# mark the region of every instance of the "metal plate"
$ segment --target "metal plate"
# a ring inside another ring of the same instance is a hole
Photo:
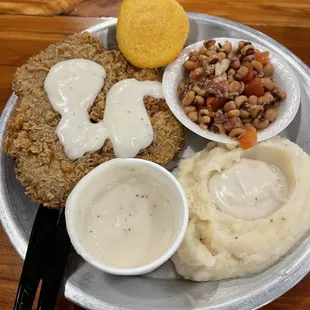
[[[105,274],[86,263],[74,253],[70,257],[63,289],[65,296],[70,300],[88,309],[134,310],[165,309],[245,310],[258,308],[283,294],[302,279],[310,271],[310,233],[282,259],[265,271],[251,276],[237,279],[199,283],[184,281],[176,274],[173,265],[169,262],[151,274],[140,277],[118,277]],[[214,17],[198,14],[190,14],[191,32],[187,43],[190,44],[203,39],[215,37],[237,37],[264,45],[269,49],[277,53],[291,65],[300,82],[301,94],[301,106],[294,120],[282,134],[302,147],[310,154],[310,124],[308,120],[310,113],[310,69],[288,50],[270,38],[261,33],[240,24]],[[12,161],[0,152],[0,214],[3,227],[19,254],[24,258],[31,229],[37,208],[26,196],[23,188],[16,179]],[[100,37],[105,47],[109,49],[117,48],[115,37],[115,18],[87,30]],[[188,156],[194,152],[200,150],[205,144],[205,140],[190,134],[187,147],[180,156]],[[1,118],[0,129],[1,133],[0,140],[1,146],[7,121],[16,102],[16,96],[12,95],[6,106]],[[178,164],[176,159],[171,165]]]

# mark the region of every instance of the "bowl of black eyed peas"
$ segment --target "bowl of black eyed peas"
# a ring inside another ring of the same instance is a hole
[[[166,67],[163,79],[164,96],[172,112],[188,129],[205,138],[213,141],[230,144],[236,144],[238,140],[247,136],[254,143],[268,139],[278,134],[288,126],[294,118],[300,105],[300,91],[298,81],[290,66],[276,53],[259,44],[236,38],[212,38],[195,43],[186,47],[175,61]]]

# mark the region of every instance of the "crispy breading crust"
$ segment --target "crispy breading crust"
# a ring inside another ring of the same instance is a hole
[[[89,59],[102,65],[107,73],[104,86],[89,111],[90,117],[95,121],[102,120],[105,107],[105,99],[108,91],[114,83],[127,78],[135,78],[139,80],[162,80],[159,72],[155,70],[138,70],[126,61],[120,52],[104,50],[99,39],[87,33],[71,35],[66,41],[57,43],[49,47],[44,51],[30,58],[28,62],[17,70],[13,83],[13,89],[19,98],[13,113],[8,122],[6,137],[3,144],[4,152],[15,160],[17,177],[26,188],[26,192],[33,201],[55,208],[64,207],[67,197],[72,189],[81,178],[98,165],[115,157],[109,139],[99,151],[86,153],[83,157],[76,160],[71,160],[66,157],[64,150],[55,133],[55,129],[60,119],[60,115],[52,109],[44,89],[44,82],[50,67],[61,61],[77,58]],[[154,141],[148,148],[141,151],[137,157],[149,160],[163,165],[170,161],[181,148],[185,139],[185,129],[171,113],[165,101],[147,97],[144,101],[154,130]]]

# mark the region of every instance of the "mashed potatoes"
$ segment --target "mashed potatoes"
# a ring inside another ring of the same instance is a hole
[[[209,144],[207,148],[190,159],[184,160],[181,164],[178,178],[186,193],[190,210],[190,219],[188,229],[183,243],[173,258],[176,269],[184,278],[199,281],[216,280],[240,276],[260,271],[272,264],[289,251],[292,246],[305,234],[310,227],[310,185],[308,175],[310,168],[310,157],[295,144],[284,138],[276,137],[268,141],[260,143],[248,150],[244,151],[238,148],[230,150],[223,145]]]

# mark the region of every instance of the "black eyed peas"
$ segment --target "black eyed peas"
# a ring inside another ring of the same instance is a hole
[[[214,45],[215,47],[216,41],[214,40],[208,40],[204,42],[204,46],[208,49],[212,48]]]
[[[240,110],[238,109],[235,109],[228,111],[227,114],[226,114],[228,118],[237,117],[241,116],[240,115]]]
[[[205,100],[202,96],[196,95],[194,100],[197,105],[204,105],[205,104]]]
[[[246,96],[242,95],[237,97],[236,97],[234,101],[237,108],[239,109],[243,103],[247,102],[248,98]]]
[[[250,127],[255,128],[253,124],[251,123],[245,123],[244,126],[245,129]]]
[[[231,68],[235,70],[238,70],[240,67],[241,66],[239,58],[236,58],[236,57],[232,59],[231,62]]]
[[[267,109],[265,113],[265,117],[270,123],[274,122],[278,115],[278,114],[277,110],[273,108],[274,109]]]
[[[247,56],[255,53],[254,48],[252,44],[248,44],[250,45],[246,45],[241,49],[241,53],[243,56]]]
[[[274,68],[273,64],[269,63],[270,64],[266,64],[263,68],[263,71],[266,76],[271,76],[274,72]]]
[[[199,111],[199,115],[202,116],[211,116],[211,112],[207,109],[202,109]]]
[[[209,124],[211,120],[211,118],[210,117],[206,115],[207,116],[202,116],[200,119],[200,123],[207,124]]]
[[[242,123],[243,123],[246,128],[248,123],[249,124],[253,126],[252,124],[253,120],[253,119],[249,117],[247,118],[242,119]]]
[[[251,114],[247,111],[243,109],[240,109],[240,115],[241,119],[244,119],[249,117],[250,115]]]
[[[229,134],[231,137],[238,137],[244,133],[245,131],[245,129],[241,128],[236,128],[232,130],[231,130]]]
[[[241,83],[237,81],[234,81],[230,83],[228,87],[229,92],[237,92],[241,90]]]
[[[244,66],[241,66],[238,70],[235,77],[236,77],[237,80],[243,80],[247,75],[249,71],[248,67]]]
[[[191,112],[196,111],[196,107],[194,106],[190,106],[192,105],[188,106],[184,106],[183,108],[183,111],[187,114],[189,114]]]
[[[199,54],[202,55],[207,55],[208,50],[207,49],[205,46],[202,46],[199,51]]]
[[[178,98],[182,98],[183,94],[184,94],[185,87],[185,83],[182,81],[181,81],[178,86],[177,91]]]
[[[211,131],[218,134],[224,135],[226,133],[225,130],[224,125],[222,124],[213,124],[211,127]]]
[[[229,77],[230,76],[233,76],[233,78],[236,74],[236,70],[231,68],[232,69],[229,69],[227,73]]]
[[[195,111],[190,112],[188,114],[188,118],[193,121],[196,122],[198,119],[198,113]]]
[[[188,91],[184,97],[182,101],[182,105],[184,106],[191,105],[191,104],[193,101],[195,97],[195,92],[193,91]]]
[[[261,52],[254,47],[251,42],[240,41],[237,48],[233,47],[232,43],[227,40],[222,45],[213,40],[206,40],[199,50],[190,52],[188,58],[184,63],[185,75],[183,80],[178,84],[177,91],[183,110],[191,121],[195,122],[202,129],[225,135],[238,139],[249,126],[259,131],[266,128],[278,118],[279,103],[285,98],[286,94],[272,78],[274,67],[270,61],[268,52]]]
[[[251,55],[246,56],[242,59],[242,63],[244,64],[246,63],[250,63],[255,60],[255,54],[251,54]]]
[[[208,56],[204,55],[199,55],[198,59],[202,64],[203,62],[208,60]]]
[[[268,127],[269,123],[269,120],[267,119],[260,119],[258,118],[254,120],[253,123],[254,127],[259,130],[262,130]]]
[[[257,107],[252,107],[254,108],[250,111],[250,115],[254,120],[259,117],[260,114],[263,113],[264,109],[263,106],[259,105],[255,106]]]
[[[256,102],[260,105],[268,105],[272,102],[274,101],[274,97],[269,93],[264,93],[266,94],[258,98],[258,102]]]
[[[206,55],[210,57],[211,57],[217,54],[216,51],[212,50],[207,50]]]
[[[197,68],[197,66],[195,62],[190,60],[189,60],[185,62],[184,65],[185,69],[192,71],[193,70]]]
[[[238,49],[241,50],[246,44],[246,42],[244,41],[239,41],[238,45]]]
[[[252,95],[248,98],[248,103],[254,106],[257,105],[258,98],[256,97],[258,96]]]
[[[224,45],[223,45],[221,50],[227,54],[229,54],[232,50],[232,45],[229,41],[225,41]]]
[[[199,52],[197,51],[192,51],[189,53],[189,57],[196,56],[200,55],[199,54]]]
[[[262,78],[261,81],[263,85],[264,88],[270,91],[277,87],[277,86],[271,79],[267,77],[268,78]]]
[[[224,106],[224,112],[226,112],[226,113],[232,110],[235,110],[236,108],[235,102],[234,101],[231,101],[227,102]]]
[[[259,61],[253,60],[251,63],[253,69],[255,70],[259,73],[263,72],[264,68],[263,66]]]

